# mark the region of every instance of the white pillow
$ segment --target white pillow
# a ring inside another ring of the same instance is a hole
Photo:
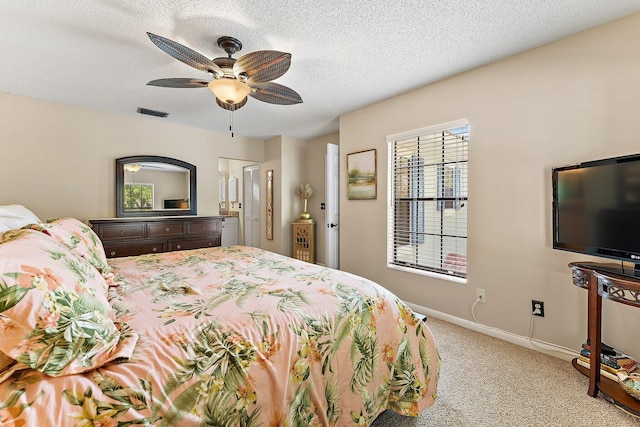
[[[30,224],[42,222],[33,212],[21,205],[4,205],[0,207],[0,233],[2,233],[14,229],[18,229]]]

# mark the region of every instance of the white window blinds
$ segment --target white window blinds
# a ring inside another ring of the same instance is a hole
[[[389,179],[387,240],[388,244],[388,265],[433,272],[459,277],[466,277],[467,237],[467,209],[469,125],[464,120],[387,137],[389,152]]]

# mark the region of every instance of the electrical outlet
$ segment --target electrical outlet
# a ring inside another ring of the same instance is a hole
[[[532,314],[535,316],[544,317],[544,301],[532,300]]]
[[[483,289],[476,288],[476,300],[479,300],[480,303],[486,303],[486,291]]]

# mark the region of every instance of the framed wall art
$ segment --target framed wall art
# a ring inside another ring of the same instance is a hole
[[[377,156],[376,149],[368,150],[347,154],[347,170],[348,174],[347,191],[347,196],[348,200],[365,200],[376,199],[377,195],[377,189],[376,178],[377,174],[376,167]]]
[[[273,240],[273,170],[268,170],[266,175],[267,187],[266,213],[266,238],[269,240]]]

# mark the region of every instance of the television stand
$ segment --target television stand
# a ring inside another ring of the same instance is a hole
[[[573,366],[580,372],[589,377],[589,383],[588,394],[593,397],[597,397],[599,390],[618,405],[632,413],[640,416],[640,402],[625,392],[623,388],[615,381],[600,375],[601,332],[602,310],[602,297],[620,303],[640,308],[640,278],[635,278],[624,275],[618,264],[605,264],[586,262],[575,262],[568,265],[572,270],[573,284],[588,291],[588,335],[590,346],[590,370],[578,364],[576,358],[572,362]]]
[[[590,268],[594,268],[598,271],[602,273],[610,273],[616,275],[623,276],[628,279],[640,279],[640,264],[635,264],[633,268],[627,267],[626,268],[619,263],[599,263],[583,262],[573,263],[573,264],[591,266]]]

